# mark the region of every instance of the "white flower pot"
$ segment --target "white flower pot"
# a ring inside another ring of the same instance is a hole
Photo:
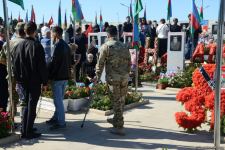
[[[64,111],[67,112],[68,110],[69,100],[68,99],[64,99],[63,102],[64,107]]]
[[[69,103],[68,110],[71,111],[79,111],[86,107],[87,107],[88,102],[88,98],[83,98],[79,99],[69,99]]]
[[[52,99],[43,97],[41,100],[39,100],[37,107],[42,109],[51,111],[55,111],[54,100]],[[64,101],[63,99],[64,111],[67,112],[68,110],[68,108],[69,100],[65,99]]]

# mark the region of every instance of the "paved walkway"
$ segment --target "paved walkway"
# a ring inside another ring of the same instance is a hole
[[[148,150],[153,149],[157,149],[161,150],[164,148],[170,149],[189,150],[201,149],[202,150],[212,149],[213,145],[213,134],[208,131],[208,126],[203,125],[196,134],[188,134],[184,132],[182,128],[179,128],[175,121],[174,114],[176,112],[182,110],[181,104],[175,101],[175,95],[178,90],[170,89],[163,91],[159,91],[154,88],[155,87],[145,86],[139,89],[145,98],[150,99],[150,104],[125,112],[125,126],[127,135],[123,137],[113,135],[108,132],[108,128],[112,126],[106,122],[106,117],[94,114],[88,114],[87,121],[84,128],[82,130],[80,127],[84,114],[66,114],[67,122],[67,129],[54,132],[48,130],[48,126],[44,122],[51,117],[52,112],[41,111],[36,125],[43,134],[43,135],[40,139],[27,141],[22,140],[12,145],[5,146],[4,149],[9,150],[115,150],[144,149]],[[225,147],[225,145],[221,146]]]

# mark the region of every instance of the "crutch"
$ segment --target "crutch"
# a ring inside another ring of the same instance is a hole
[[[88,113],[90,109],[91,103],[93,99],[94,92],[92,91],[90,91],[89,104],[88,102],[87,110],[86,110],[84,118],[81,125],[81,128],[85,127],[84,126],[85,121]],[[94,84],[92,88],[96,85]]]
[[[88,113],[90,109],[91,104],[93,97],[93,92],[91,92],[89,99],[89,101],[86,112],[85,111],[85,115],[81,125],[81,128],[85,127],[84,126],[85,121]]]

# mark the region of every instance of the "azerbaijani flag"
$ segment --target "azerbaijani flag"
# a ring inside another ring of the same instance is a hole
[[[103,19],[101,9],[100,11],[100,32],[104,31],[103,30]]]
[[[29,20],[35,23],[36,22],[34,9],[32,4],[31,16],[31,20]]]
[[[52,15],[48,23],[49,28],[54,22]]]
[[[191,30],[190,31],[192,36],[194,36],[194,32],[198,29],[200,28],[201,19],[197,8],[195,2],[195,0],[192,0],[192,7],[191,22]]]
[[[144,15],[145,21],[147,19],[147,15],[146,8],[146,4],[145,6]]]
[[[167,21],[168,19],[169,21],[172,16],[172,5],[171,0],[168,0],[168,4],[167,13]]]
[[[84,18],[80,5],[78,0],[72,0],[72,13],[75,21],[80,21],[84,19]]]
[[[200,17],[202,21],[204,19],[203,10],[203,5],[200,9]]]
[[[98,23],[97,18],[97,13],[96,11],[95,21],[95,25],[99,24]]]
[[[19,11],[18,22],[21,22],[20,12]]]
[[[139,37],[139,14],[143,9],[142,1],[140,0],[136,0],[135,5],[134,17],[133,30],[133,38],[134,46],[137,46],[139,42],[140,38]]]
[[[70,24],[74,24],[74,21],[71,15],[70,16]]]
[[[27,10],[25,18],[25,23],[28,23],[28,10]]]
[[[24,11],[24,5],[23,0],[8,0],[10,1],[20,6],[21,6],[21,7]]]
[[[65,11],[64,22],[64,27],[67,28],[67,13]]]
[[[60,1],[58,11],[58,26],[61,27],[62,27],[62,23],[61,14],[61,0]]]

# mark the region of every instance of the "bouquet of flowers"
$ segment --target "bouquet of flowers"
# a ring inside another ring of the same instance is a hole
[[[82,87],[70,86],[66,88],[65,97],[64,95],[65,99],[78,99],[88,97],[90,96],[90,88],[88,87]]]

